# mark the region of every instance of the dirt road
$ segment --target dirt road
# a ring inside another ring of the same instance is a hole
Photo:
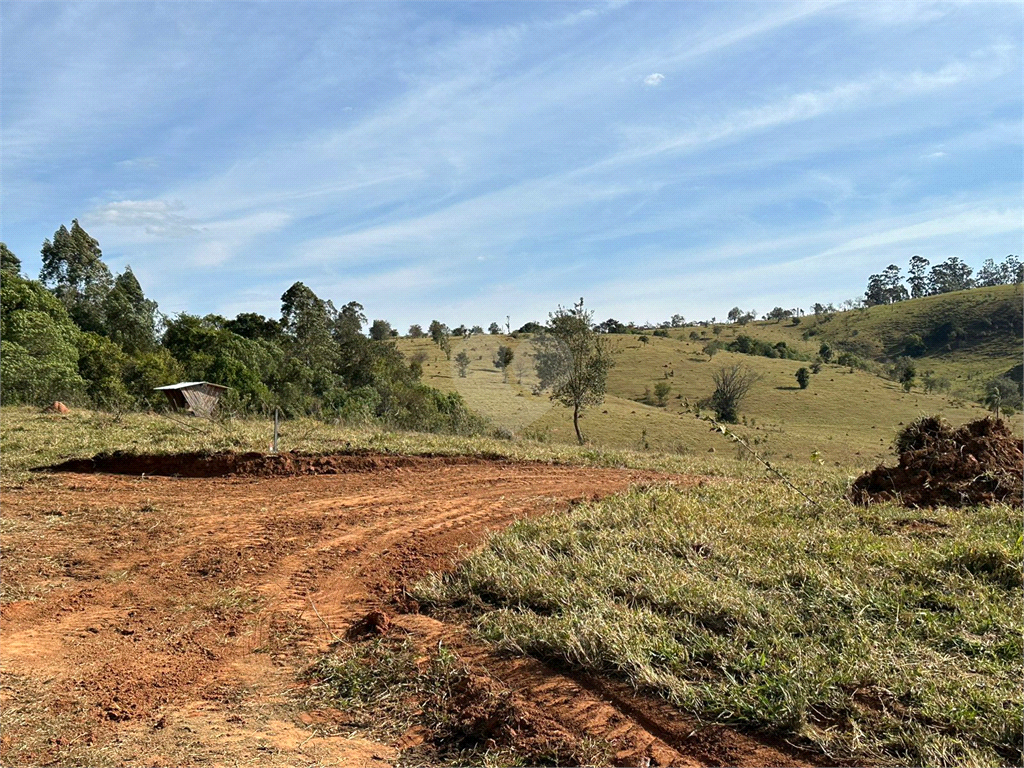
[[[427,645],[442,639],[476,668],[517,691],[519,697],[575,733],[612,742],[618,764],[794,764],[794,755],[728,730],[700,730],[670,710],[607,683],[561,674],[531,660],[498,658],[472,640],[464,628],[416,613],[404,597],[405,586],[426,572],[449,567],[462,547],[480,545],[487,533],[523,516],[546,513],[642,483],[667,480],[648,473],[446,457],[340,457],[334,474],[287,475],[268,470],[241,477],[181,477],[62,473],[3,492],[5,602],[0,613],[3,725],[1,748],[4,765],[91,762],[144,765],[391,765],[399,756],[396,744],[316,735],[310,715],[297,707],[299,671],[338,634],[371,610],[384,609],[415,642]]]

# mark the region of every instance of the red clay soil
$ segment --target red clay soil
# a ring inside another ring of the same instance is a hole
[[[616,685],[561,673],[534,660],[500,657],[473,639],[466,628],[409,611],[404,589],[428,571],[450,568],[462,548],[479,546],[489,532],[516,520],[651,482],[697,483],[703,480],[632,471],[516,463],[475,458],[371,456],[315,457],[220,455],[170,463],[167,457],[133,458],[134,475],[95,474],[99,469],[116,470],[109,457],[90,460],[91,474],[65,472],[38,476],[23,487],[4,487],[4,542],[0,708],[4,714],[0,759],[3,765],[49,764],[216,765],[391,765],[408,744],[342,736],[345,713],[302,711],[300,671],[350,627],[356,636],[399,632],[428,654],[442,640],[472,666],[476,688],[514,691],[515,712],[531,738],[606,740],[618,765],[784,765],[811,764],[784,744],[722,728],[703,728],[668,707]],[[233,477],[160,477],[158,470],[204,474],[212,463],[237,474]],[[295,475],[283,475],[282,466],[297,467]]]
[[[954,429],[938,417],[926,417],[912,424],[898,437],[899,463],[894,468],[881,465],[859,477],[851,486],[850,497],[855,503],[867,504],[878,502],[895,501],[908,507],[968,506],[1001,502],[1021,506],[1024,487],[1024,442],[1014,436],[1004,422],[986,418]]]

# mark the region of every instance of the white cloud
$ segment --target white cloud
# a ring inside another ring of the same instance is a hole
[[[649,75],[644,79],[644,83],[648,86],[654,87],[660,85],[665,78],[663,74],[655,72]]]
[[[116,227],[141,228],[146,234],[156,237],[181,238],[200,232],[181,212],[185,206],[179,201],[172,202],[158,199],[137,201],[129,200],[111,202],[92,213],[92,217],[102,223]]]

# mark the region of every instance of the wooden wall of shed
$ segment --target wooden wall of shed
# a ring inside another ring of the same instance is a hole
[[[186,389],[182,391],[193,413],[197,416],[207,418],[211,417],[219,399],[220,390],[209,387],[196,387]]]

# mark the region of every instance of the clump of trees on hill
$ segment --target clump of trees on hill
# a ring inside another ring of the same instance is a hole
[[[1024,282],[1024,265],[1018,257],[1009,254],[1003,262],[997,264],[993,259],[987,259],[975,276],[971,267],[958,258],[953,257],[934,266],[925,258],[915,254],[910,260],[906,286],[899,266],[891,264],[882,272],[869,277],[864,303],[868,306],[890,304],[909,299],[980,287],[990,287]]]
[[[244,312],[232,319],[212,314],[203,316],[181,313],[169,318],[159,313],[155,302],[148,300],[129,266],[115,277],[103,261],[99,244],[75,220],[69,228],[63,226],[43,244],[40,281],[22,276],[20,260],[0,243],[0,385],[5,403],[41,404],[55,400],[119,409],[164,405],[152,388],[181,380],[208,380],[230,387],[223,402],[232,411],[265,412],[277,406],[288,415],[307,414],[349,420],[374,420],[401,428],[461,432],[477,431],[483,425],[456,393],[445,394],[418,381],[422,365],[408,363],[391,340],[396,333],[386,321],[374,321],[370,339],[362,332],[367,319],[360,304],[352,301],[339,308],[298,281],[282,295],[280,319]],[[430,328],[440,347],[449,349],[447,328]]]

